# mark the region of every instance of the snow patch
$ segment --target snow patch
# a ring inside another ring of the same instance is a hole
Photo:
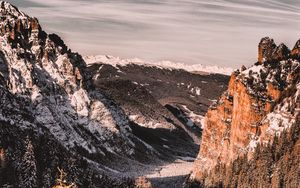
[[[197,123],[201,125],[202,128],[203,124],[204,116],[200,115],[197,114],[190,110],[186,105],[182,105],[182,106],[187,113],[187,117],[189,118],[188,124],[189,123],[188,125],[192,127],[195,124],[193,123]]]
[[[71,99],[71,104],[76,110],[79,115],[86,117],[89,115],[89,110],[90,100],[88,95],[86,91],[82,89],[80,89],[74,93]]]

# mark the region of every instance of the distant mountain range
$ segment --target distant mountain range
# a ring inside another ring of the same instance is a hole
[[[225,68],[217,66],[206,66],[199,64],[189,65],[181,63],[177,63],[169,61],[152,62],[148,62],[137,58],[131,59],[119,59],[121,58],[105,55],[100,55],[96,56],[85,56],[84,59],[85,60],[87,64],[92,64],[96,63],[109,64],[115,66],[119,65],[120,66],[124,66],[132,64],[137,65],[139,65],[151,67],[155,66],[159,68],[166,69],[181,69],[190,72],[194,73],[211,74],[218,74],[229,75],[233,72],[233,68]]]

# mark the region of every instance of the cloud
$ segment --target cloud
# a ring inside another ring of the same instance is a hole
[[[211,0],[107,0],[53,0],[49,1],[31,0],[14,0],[13,3],[29,14],[39,18],[46,31],[59,33],[66,40],[70,47],[84,54],[109,54],[129,58],[138,57],[150,60],[170,60],[193,64],[199,63],[210,65],[216,64],[223,66],[239,67],[243,64],[251,64],[256,60],[257,44],[261,37],[270,36],[281,42],[285,42],[291,47],[299,37],[300,21],[300,3],[296,0]]]

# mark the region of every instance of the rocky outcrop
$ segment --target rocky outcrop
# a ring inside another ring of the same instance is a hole
[[[300,38],[295,45],[291,53],[291,55],[296,56],[298,56],[299,58],[300,54]]]
[[[280,60],[278,61],[283,60],[287,59],[290,53],[290,51],[286,45],[282,43],[276,47],[273,52],[272,55],[271,59]]]
[[[266,38],[262,38],[258,46],[258,61],[260,64],[266,61],[276,60],[281,61],[279,60],[284,60],[288,59],[290,55],[293,55],[293,51],[291,54],[291,52],[285,44],[281,43],[281,44],[277,46],[274,41],[274,40],[268,37],[264,37]],[[296,48],[295,46],[294,50]],[[297,47],[297,44],[296,45]]]
[[[239,157],[246,155],[249,160],[253,157],[253,153],[257,145],[261,144],[263,145],[273,140],[274,136],[280,134],[284,129],[288,129],[296,120],[299,115],[300,107],[300,66],[299,59],[295,59],[291,57],[288,49],[284,45],[276,46],[272,38],[263,38],[259,45],[259,63],[245,70],[237,70],[232,74],[227,91],[222,95],[217,103],[211,106],[205,117],[205,126],[200,151],[195,164],[195,168],[192,174],[191,178],[197,181],[202,182],[204,186],[209,186],[216,185],[213,176],[209,176],[210,172],[217,166],[221,164],[227,166]]]
[[[266,38],[262,38],[258,46],[258,62],[262,63],[262,62],[272,59],[272,55],[276,47],[276,43],[275,45],[274,40],[268,37],[264,37]]]

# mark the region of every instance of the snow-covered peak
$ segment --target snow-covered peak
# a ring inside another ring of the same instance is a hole
[[[5,1],[0,1],[0,13],[2,17],[9,16],[14,18],[23,17],[29,17],[26,14],[21,11],[16,7],[9,3]]]
[[[234,69],[230,68],[226,68],[217,66],[207,66],[199,64],[189,65],[183,63],[179,63],[168,61],[162,61],[156,62],[146,61],[138,58],[126,59],[122,59],[118,57],[116,57],[105,55],[97,55],[95,56],[85,56],[84,59],[88,65],[97,64],[109,64],[113,66],[126,66],[130,64],[134,64],[144,66],[154,66],[158,68],[165,69],[181,69],[185,70],[189,72],[199,72],[213,74],[219,74],[230,75]]]

